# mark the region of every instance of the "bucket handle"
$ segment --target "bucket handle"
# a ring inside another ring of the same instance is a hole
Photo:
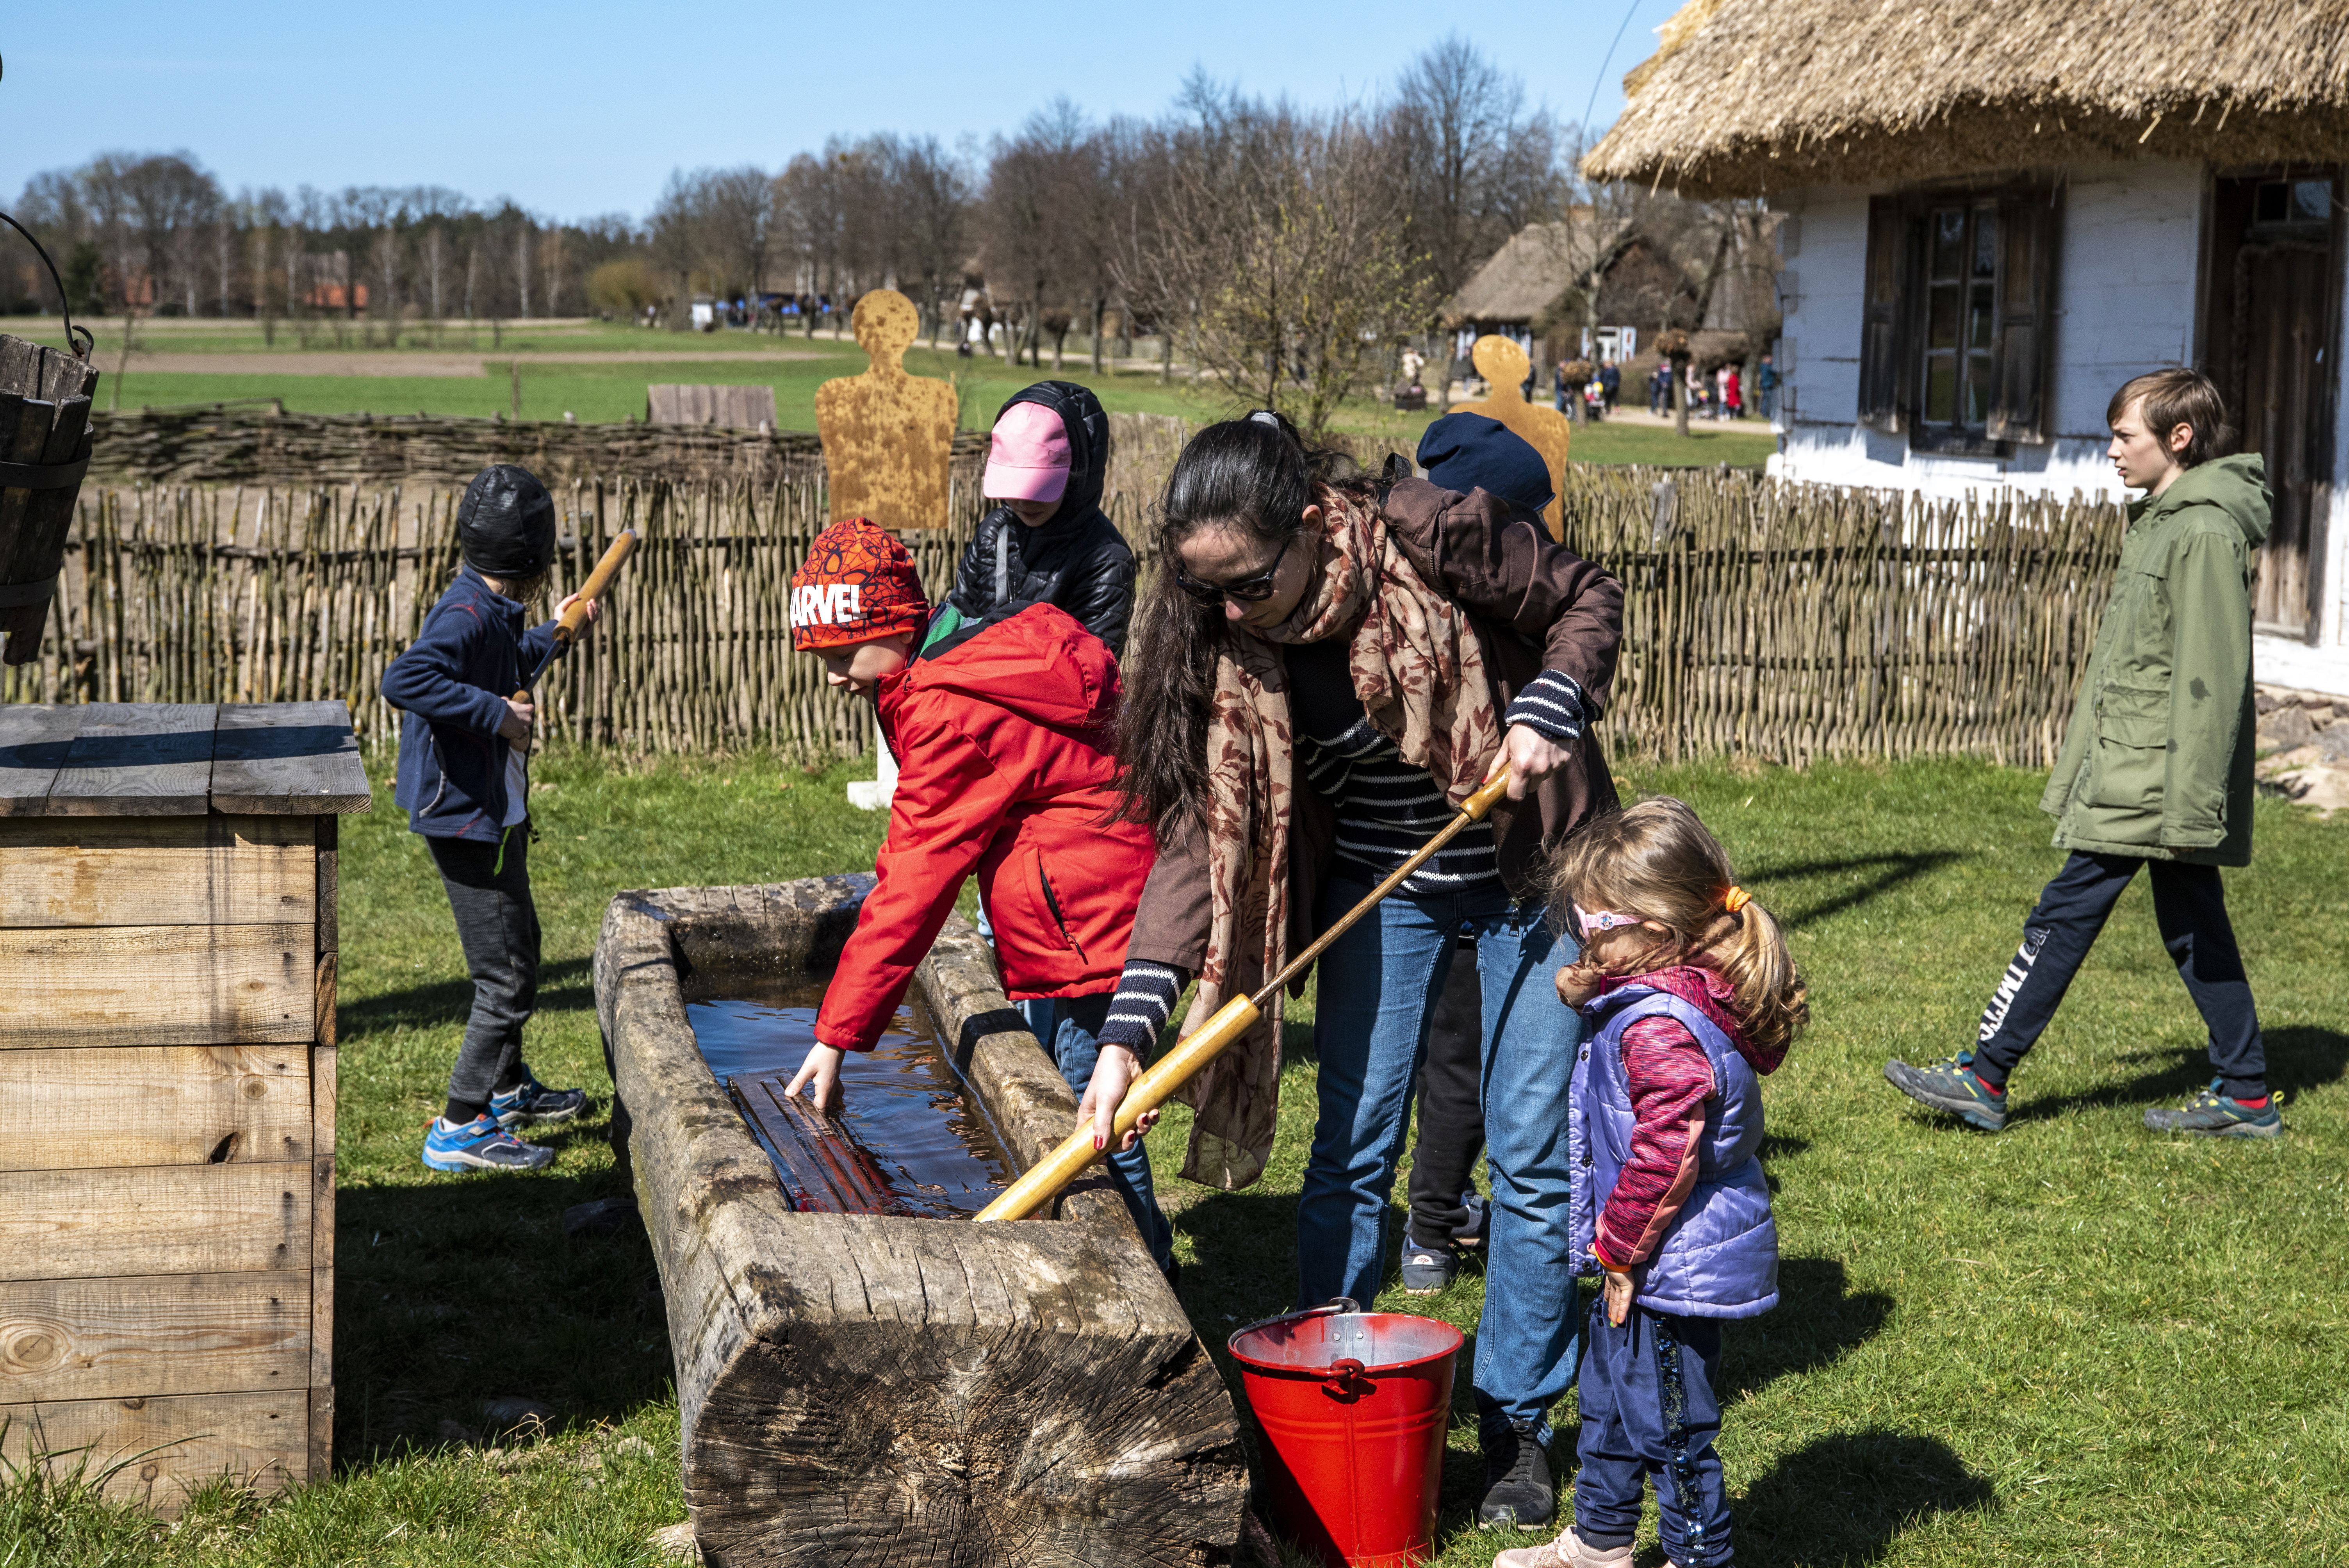
[[[1299,1322],[1321,1316],[1360,1314],[1362,1309],[1355,1300],[1340,1295],[1323,1305],[1271,1316],[1247,1324],[1233,1332],[1231,1338],[1235,1340],[1255,1330],[1276,1325]]]
[[[69,353],[88,363],[94,353],[94,339],[88,328],[77,326],[70,317],[71,302],[54,263],[31,231],[5,212],[0,212],[0,221],[16,231],[33,249],[47,270],[57,290]]]
[[[1323,1392],[1332,1398],[1342,1401],[1359,1398],[1371,1390],[1372,1386],[1367,1377],[1365,1364],[1355,1357],[1341,1357],[1332,1363],[1329,1372],[1322,1379]]]

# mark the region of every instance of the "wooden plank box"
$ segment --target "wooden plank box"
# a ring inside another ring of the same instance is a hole
[[[342,703],[262,705],[0,706],[0,1459],[110,1473],[109,1491],[174,1512],[191,1489],[225,1473],[267,1491],[326,1474],[331,1460],[337,820],[368,806],[368,790]]]
[[[695,1532],[709,1560],[737,1565],[936,1562],[968,1568],[1067,1568],[1112,1563],[1205,1566],[1231,1562],[1242,1527],[1247,1480],[1232,1398],[1112,1187],[1096,1172],[1070,1188],[1051,1216],[1014,1225],[795,1210],[766,1155],[701,1057],[685,1009],[682,976],[823,977],[834,964],[874,879],[846,875],[769,885],[623,893],[608,907],[594,965],[598,1012],[616,1082],[615,1140],[628,1165],[665,1289],[681,1416],[683,1489]],[[1015,1162],[1032,1164],[1073,1127],[1077,1100],[1003,995],[988,946],[957,916],[916,970],[916,995]]]

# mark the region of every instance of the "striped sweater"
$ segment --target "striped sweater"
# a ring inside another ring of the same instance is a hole
[[[1334,854],[1375,881],[1392,872],[1454,815],[1442,786],[1427,770],[1404,762],[1395,744],[1373,727],[1351,686],[1345,638],[1286,647],[1284,651],[1298,761],[1307,781],[1333,806],[1337,818]],[[1175,966],[1129,959],[1100,1037],[1102,1043],[1123,1045],[1146,1060],[1190,976]],[[1490,824],[1480,821],[1465,830],[1402,885],[1402,893],[1425,895],[1499,880],[1496,850]],[[1521,690],[1504,716],[1504,725],[1525,724],[1562,745],[1578,739],[1585,721],[1581,689],[1566,672],[1548,669]]]

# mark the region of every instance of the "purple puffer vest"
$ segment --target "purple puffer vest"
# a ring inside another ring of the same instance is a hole
[[[1763,1314],[1777,1304],[1777,1243],[1768,1190],[1757,1154],[1764,1130],[1758,1077],[1730,1038],[1699,1008],[1670,992],[1630,985],[1594,1000],[1582,1010],[1595,1031],[1580,1050],[1574,1068],[1568,1121],[1569,1157],[1573,1163],[1572,1233],[1578,1273],[1601,1272],[1593,1251],[1598,1216],[1630,1156],[1636,1119],[1628,1090],[1620,1043],[1629,1025],[1642,1017],[1668,1015],[1686,1026],[1708,1055],[1716,1092],[1706,1103],[1696,1183],[1652,1259],[1637,1272],[1637,1305],[1661,1315],[1740,1319]]]

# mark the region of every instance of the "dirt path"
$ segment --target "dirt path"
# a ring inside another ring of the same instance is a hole
[[[543,350],[528,348],[510,353],[416,351],[320,350],[286,352],[133,352],[129,362],[132,372],[235,375],[458,378],[479,378],[505,372],[509,361],[519,362],[524,374],[540,366],[649,363],[721,365],[772,364],[837,357],[807,349],[714,351],[682,345],[675,350]],[[101,354],[101,368],[112,369],[111,356]]]

